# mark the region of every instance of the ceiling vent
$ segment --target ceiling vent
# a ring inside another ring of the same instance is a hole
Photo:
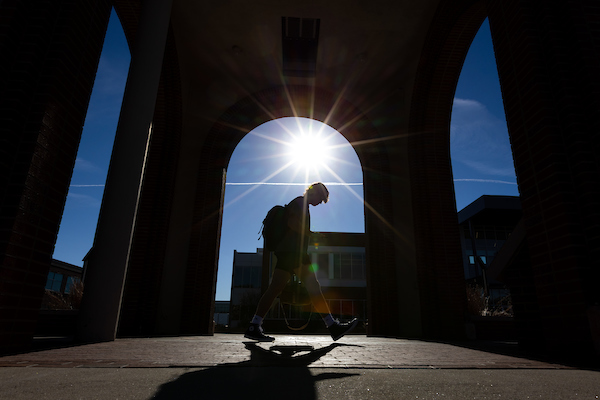
[[[283,74],[287,76],[306,77],[314,77],[316,70],[316,62],[317,56],[320,19],[286,17],[282,17],[282,45],[283,67]]]

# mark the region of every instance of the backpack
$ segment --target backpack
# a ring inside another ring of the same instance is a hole
[[[288,229],[287,224],[286,207],[280,205],[276,205],[270,209],[265,218],[261,230],[261,235],[264,239],[264,246],[266,250],[271,251],[275,250]]]

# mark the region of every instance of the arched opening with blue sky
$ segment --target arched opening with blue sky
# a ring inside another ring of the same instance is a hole
[[[511,147],[508,134],[504,109],[488,19],[486,19],[479,30],[472,43],[464,63],[456,89],[452,112],[451,127],[451,156],[457,206],[459,211],[482,195],[519,195]]]
[[[111,15],[88,109],[67,199],[63,214],[53,258],[82,267],[84,257],[92,246],[106,179],[131,57],[129,48],[119,20],[113,8]]]
[[[263,243],[257,240],[263,218],[272,206],[278,204],[284,205],[304,192],[308,183],[320,181],[325,183],[330,193],[330,202],[311,208],[311,230],[318,232],[364,232],[364,212],[362,182],[362,171],[358,157],[350,143],[337,131],[323,123],[305,118],[281,118],[263,124],[248,133],[235,149],[228,165],[220,248],[216,300],[229,300],[234,249],[240,252],[255,252]]]
[[[320,180],[330,184],[331,202],[312,209],[314,231],[364,232],[364,206],[360,200],[362,193],[362,175],[356,153],[340,134],[325,125],[322,135],[331,139],[337,161],[318,175],[303,176],[294,166],[276,175],[272,175],[292,159],[267,155],[290,153],[283,148],[289,147],[275,140],[281,135],[291,137],[280,124],[284,124],[289,130],[298,128],[298,123],[292,118],[265,123],[248,134],[237,147],[228,165],[217,293],[216,300],[228,300],[230,287],[222,277],[228,274],[230,280],[233,249],[240,251],[254,251],[263,244],[257,240],[261,220],[272,205],[285,203],[302,193],[306,182]],[[487,19],[475,38],[465,61],[455,96],[451,127],[452,162],[456,196],[457,210],[461,209],[483,194],[518,195],[516,181],[489,29]],[[117,122],[130,58],[128,46],[116,15],[113,11],[110,22],[89,108],[69,193],[53,258],[81,266],[83,258],[92,245]],[[321,129],[320,123],[313,122],[313,132]],[[341,181],[352,185],[337,185]],[[262,185],[248,185],[258,182]]]

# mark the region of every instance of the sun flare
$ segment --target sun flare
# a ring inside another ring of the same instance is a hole
[[[290,158],[293,163],[298,166],[306,169],[317,168],[325,163],[330,157],[329,146],[324,138],[318,135],[312,134],[303,134],[297,136],[290,144]]]

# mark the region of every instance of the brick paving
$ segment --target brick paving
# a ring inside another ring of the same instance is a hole
[[[119,339],[112,342],[74,346],[0,357],[0,367],[21,367],[26,368],[47,367],[70,368],[138,368],[240,366],[280,365],[285,366],[309,366],[313,368],[366,368],[389,369],[570,369],[569,366],[524,357],[474,349],[452,344],[414,340],[367,337],[363,335],[349,335],[335,343],[326,335],[275,335],[276,341],[272,343],[251,343],[240,334],[217,334],[213,336]]]

